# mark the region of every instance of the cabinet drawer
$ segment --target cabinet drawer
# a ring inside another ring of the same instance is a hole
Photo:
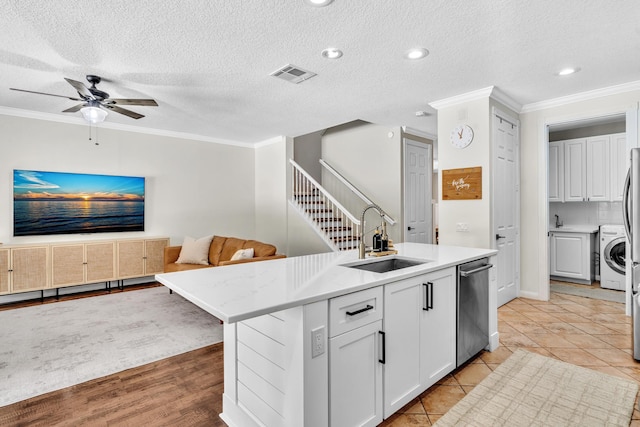
[[[383,313],[383,286],[377,287],[361,291],[330,299],[329,304],[329,337],[333,337],[378,320],[382,319]]]

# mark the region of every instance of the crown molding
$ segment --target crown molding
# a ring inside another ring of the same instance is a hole
[[[490,86],[485,88],[474,91],[435,101],[428,104],[434,109],[438,110],[458,105],[464,103],[478,100],[488,98],[491,94],[494,89],[494,86]]]
[[[437,140],[437,135],[406,126],[402,126],[402,131],[406,134],[408,134],[405,136],[410,136],[412,135],[435,141]]]
[[[282,142],[286,139],[285,138],[284,136],[276,136],[252,145],[255,148],[261,148],[278,143]]]
[[[522,107],[521,113],[527,113],[552,108],[559,107],[573,103],[595,99],[607,96],[615,95],[632,91],[640,90],[640,80],[627,83],[579,93],[567,96],[555,98],[548,100],[527,104]]]
[[[490,97],[496,101],[499,102],[510,109],[514,112],[517,113],[521,112],[522,108],[522,104],[516,101],[501,90],[497,87],[493,87],[493,91],[491,92]]]
[[[206,142],[228,145],[246,148],[254,148],[257,144],[208,137],[201,135],[149,128],[109,122],[102,122],[96,127],[107,129],[138,133],[152,135]],[[0,115],[4,115],[69,124],[87,126],[88,124],[85,120],[76,116],[63,116],[56,114],[32,111],[0,106]]]
[[[518,114],[522,110],[522,105],[507,95],[501,90],[493,85],[485,88],[470,92],[469,92],[429,103],[430,106],[437,110],[454,106],[465,103],[488,98],[492,98],[496,101],[501,103]]]

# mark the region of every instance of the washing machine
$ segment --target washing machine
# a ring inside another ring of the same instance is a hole
[[[626,233],[623,225],[600,225],[600,278],[601,288],[620,290],[625,290],[625,269]]]

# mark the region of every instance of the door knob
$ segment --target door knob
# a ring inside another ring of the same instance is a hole
[[[505,236],[501,236],[503,235],[496,234],[496,240],[501,239],[503,239],[507,237]]]
[[[409,231],[413,229],[414,229],[414,227],[408,226],[407,229]]]

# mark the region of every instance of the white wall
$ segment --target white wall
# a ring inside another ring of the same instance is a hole
[[[388,233],[391,240],[398,242],[403,241],[402,216],[402,175],[403,171],[402,158],[402,143],[400,127],[389,127],[362,122],[332,128],[322,137],[322,157],[348,180],[397,221],[396,225],[388,227]],[[366,216],[367,232],[380,223],[375,211],[370,210]],[[361,212],[354,213],[359,220]],[[371,239],[370,232],[366,238]]]
[[[545,124],[569,122],[587,118],[620,114],[632,109],[636,109],[640,98],[640,90],[631,90],[627,92],[572,102],[557,106],[521,113],[521,275],[521,292],[529,297],[544,299],[548,294],[548,253],[547,230],[549,222],[547,215],[548,208],[547,193],[547,148],[545,142]]]
[[[489,97],[482,99],[476,100],[438,110],[438,156],[439,160],[438,181],[440,186],[439,199],[439,244],[473,247],[491,248],[493,243],[490,235],[491,227],[491,169],[491,140],[490,125],[491,119]],[[442,170],[465,168],[482,167],[482,200],[442,200]],[[456,148],[449,143],[449,136],[451,131],[457,124],[467,124],[473,129],[474,135],[473,141],[468,147],[461,149]],[[456,223],[463,223],[468,224],[468,232],[456,232]]]
[[[322,184],[322,167],[319,162],[322,157],[322,137],[325,131],[326,130],[321,130],[294,138],[294,146],[293,159],[308,173],[318,182]]]
[[[287,232],[288,228],[287,199],[287,138],[279,137],[261,144],[255,150],[255,204],[256,226],[256,239],[273,244],[277,247],[278,253],[288,253],[288,239]]]
[[[254,149],[250,148],[108,129],[98,128],[98,146],[88,140],[89,130],[88,126],[19,117],[0,115],[0,133],[2,140],[0,147],[0,243],[24,243],[98,238],[148,236],[162,235],[171,237],[172,244],[181,244],[185,235],[199,237],[208,234],[253,238],[256,234]],[[13,169],[146,176],[145,233],[114,233],[83,235],[13,237]]]

